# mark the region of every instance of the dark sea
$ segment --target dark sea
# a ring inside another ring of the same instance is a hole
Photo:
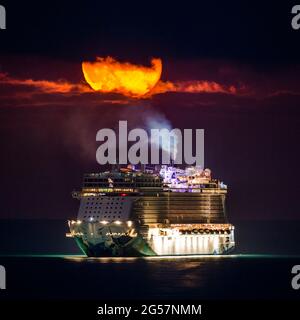
[[[5,299],[103,299],[199,299],[211,300],[228,299],[240,300],[251,299],[300,299],[300,290],[294,290],[291,285],[293,275],[290,271],[294,265],[300,265],[300,222],[235,222],[237,247],[235,254],[224,256],[203,256],[124,258],[87,258],[82,256],[72,239],[64,238],[67,231],[66,221],[48,220],[2,220],[0,224],[0,264],[6,268],[6,290],[1,290],[0,298]]]

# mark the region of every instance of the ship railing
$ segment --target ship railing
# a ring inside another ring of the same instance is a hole
[[[164,191],[176,192],[180,192],[185,193],[183,192],[198,193],[212,193],[223,194],[227,193],[227,189],[213,188],[196,188],[192,187],[188,188],[167,187],[163,188]]]

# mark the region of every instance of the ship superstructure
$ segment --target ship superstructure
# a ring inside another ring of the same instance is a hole
[[[218,180],[212,179],[210,170],[196,167],[189,167],[182,169],[176,167],[163,165],[159,168],[148,170],[136,170],[133,166],[105,172],[85,174],[81,192],[73,192],[73,197],[81,200],[77,220],[69,220],[70,233],[66,235],[74,238],[84,253],[89,256],[133,256],[166,255],[213,254],[221,254],[230,252],[234,247],[234,227],[227,221],[225,202],[227,191],[227,186]]]

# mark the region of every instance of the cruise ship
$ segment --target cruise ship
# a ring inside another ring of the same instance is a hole
[[[143,167],[138,169],[130,165],[125,168],[116,168],[105,172],[84,174],[82,190],[73,192],[72,196],[80,201],[79,211],[76,220],[68,220],[70,232],[66,235],[75,239],[82,252],[89,257],[116,256],[152,256],[218,254],[225,254],[231,252],[235,247],[234,232],[234,226],[228,222],[225,207],[227,187],[223,182],[212,178],[210,170],[197,167],[187,167],[183,169],[177,167],[164,165],[150,169]]]

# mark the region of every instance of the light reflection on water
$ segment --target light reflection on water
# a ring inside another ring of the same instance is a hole
[[[232,254],[228,255],[193,255],[171,256],[160,256],[138,257],[87,257],[83,255],[70,256],[68,255],[35,255],[35,257],[56,257],[63,258],[67,260],[82,262],[115,263],[128,263],[140,261],[161,261],[192,260],[204,261],[209,260],[237,259],[245,259],[243,258],[252,259],[257,259],[274,258],[278,259],[293,258],[300,258],[300,255],[285,255],[263,254]]]
[[[270,260],[274,259],[287,260],[284,258],[291,258],[291,256],[281,255],[265,255],[243,254],[232,254],[230,255],[208,255],[172,256],[134,257],[112,257],[88,258],[83,256],[69,257],[64,257],[66,260],[80,263],[84,265],[89,265],[107,267],[118,272],[127,274],[131,270],[139,275],[145,281],[145,285],[152,284],[159,287],[160,296],[166,296],[174,295],[179,292],[184,288],[187,290],[206,291],[216,280],[223,282],[225,277],[226,286],[228,286],[228,279],[235,276],[235,266],[239,266],[239,262],[256,261],[260,261],[265,259]],[[222,274],[224,271],[230,276]]]
[[[300,258],[300,255],[269,254],[238,254],[216,255],[189,255],[167,256],[159,256],[137,257],[88,257],[84,255],[55,254],[7,254],[1,255],[0,253],[0,257],[33,258],[47,258],[54,259],[58,258],[76,262],[83,262],[106,263],[128,263],[140,261],[162,261],[191,260],[197,260],[202,261],[213,260],[236,259],[281,259]]]
[[[12,294],[21,296],[23,291],[28,295],[27,288],[31,288],[31,296],[46,297],[106,299],[131,298],[137,299],[146,298],[193,298],[197,299],[236,298],[274,298],[285,297],[293,295],[290,285],[291,277],[290,272],[293,265],[300,263],[300,256],[237,254],[217,256],[160,256],[139,258],[125,257],[88,258],[82,255],[46,255],[34,255],[2,256],[0,261],[13,274],[14,288],[22,288]]]

